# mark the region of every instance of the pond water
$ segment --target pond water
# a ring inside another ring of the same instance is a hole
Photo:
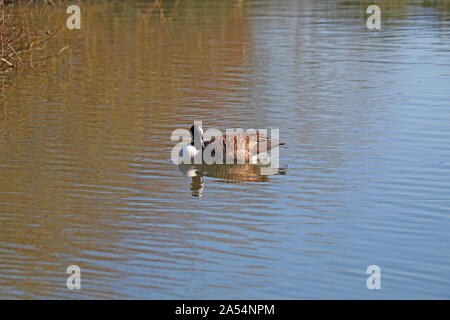
[[[0,298],[40,298],[245,299],[361,298],[376,299],[407,298],[450,298],[450,4],[446,1],[382,1],[382,30],[367,30],[365,6],[356,1],[229,1],[165,1],[161,9],[151,1],[81,3],[81,30],[61,30],[60,45],[70,44],[70,49],[49,64],[19,77],[8,93],[0,115]],[[231,172],[200,170],[191,176],[173,164],[170,158],[175,142],[171,141],[172,130],[189,127],[199,119],[205,128],[278,128],[285,145],[280,150],[280,165],[284,170],[273,175],[261,175],[257,168],[238,168]],[[372,264],[381,267],[381,290],[368,290],[366,268]],[[81,267],[81,290],[67,290],[68,265]],[[65,8],[41,17],[43,25],[52,20],[65,27]]]

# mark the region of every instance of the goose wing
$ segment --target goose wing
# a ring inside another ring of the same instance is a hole
[[[273,147],[285,144],[282,141],[270,138],[265,134],[257,132],[252,133],[237,133],[219,136],[217,137],[212,137],[211,140],[204,143],[205,147],[209,145],[216,150],[221,150],[225,158],[240,159],[247,161],[253,156],[263,152],[270,151]]]

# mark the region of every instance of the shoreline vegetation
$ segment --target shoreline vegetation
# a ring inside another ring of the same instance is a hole
[[[0,0],[0,80],[0,84],[3,90],[10,85],[14,74],[19,73],[25,69],[32,68],[40,64],[44,64],[52,58],[61,54],[68,46],[63,47],[59,51],[55,51],[47,46],[48,42],[56,37],[57,31],[39,31],[33,30],[33,25],[28,20],[25,15],[27,10],[30,6],[38,6],[42,9],[50,5],[55,5],[54,1],[50,0],[32,1],[27,1],[25,5],[22,0]]]
[[[65,0],[0,0],[0,88],[4,97],[6,88],[11,87],[15,80],[17,75],[29,72],[36,67],[44,65],[67,50],[71,41],[67,36],[67,32],[60,29],[65,28],[66,16],[60,14],[66,6],[73,3]],[[154,15],[163,22],[171,21],[177,14],[181,0],[166,1],[162,0],[151,0],[153,3],[150,9],[146,12],[141,13],[141,18],[147,18]],[[95,15],[102,11],[107,7],[116,6],[128,7],[126,2],[114,1],[92,0],[94,1],[82,3]],[[80,4],[80,0],[73,2]],[[54,16],[57,11],[58,17]]]
[[[53,19],[56,11],[72,2],[64,0],[0,0],[0,87],[4,93],[6,88],[10,86],[14,81],[16,75],[20,74],[24,71],[29,71],[40,65],[44,65],[53,58],[62,54],[69,46],[66,41],[67,37],[62,36],[58,38],[59,31],[65,27],[65,20]],[[161,19],[171,19],[171,15],[167,12],[166,3],[162,0],[153,0],[153,4],[148,14],[157,16]],[[121,2],[113,1],[105,1],[97,0],[90,3],[94,13],[97,12],[105,6],[116,5]],[[174,0],[170,5],[172,13],[176,13],[181,0]],[[43,17],[47,15],[48,19],[41,19],[35,15],[37,14]],[[39,23],[33,20],[37,18],[42,23]],[[89,6],[89,2],[84,4]]]

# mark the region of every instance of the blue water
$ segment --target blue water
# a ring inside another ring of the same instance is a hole
[[[89,20],[89,35],[82,30],[71,54],[57,61],[54,72],[36,73],[21,79],[10,93],[9,105],[16,107],[8,121],[25,118],[12,128],[1,118],[7,132],[0,137],[0,188],[2,231],[0,235],[0,298],[105,298],[330,299],[450,299],[450,46],[450,9],[440,6],[424,7],[418,2],[395,1],[382,12],[382,30],[367,30],[364,5],[340,1],[266,1],[194,2],[179,6],[180,13],[170,23],[151,20],[142,26],[135,16],[152,4],[138,1],[127,15],[116,9],[116,20]],[[201,183],[182,174],[170,160],[172,129],[188,128],[194,120],[202,120],[204,128],[278,128],[286,146],[280,149],[280,161],[285,173],[262,178],[228,180],[212,175],[201,176]],[[66,289],[66,266],[78,264],[82,272],[82,289],[73,291]],[[366,267],[377,264],[381,269],[381,290],[368,290]],[[112,44],[114,51],[102,47]]]

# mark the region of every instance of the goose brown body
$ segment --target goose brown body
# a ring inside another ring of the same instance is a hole
[[[284,145],[285,143],[279,140],[271,139],[265,134],[257,132],[247,133],[241,132],[243,133],[236,133],[214,137],[209,141],[204,142],[204,149],[213,150],[212,156],[215,156],[214,152],[222,152],[224,160],[230,159],[234,161],[239,160],[247,162],[252,161],[252,158],[264,152],[270,152],[273,147],[280,145]]]

